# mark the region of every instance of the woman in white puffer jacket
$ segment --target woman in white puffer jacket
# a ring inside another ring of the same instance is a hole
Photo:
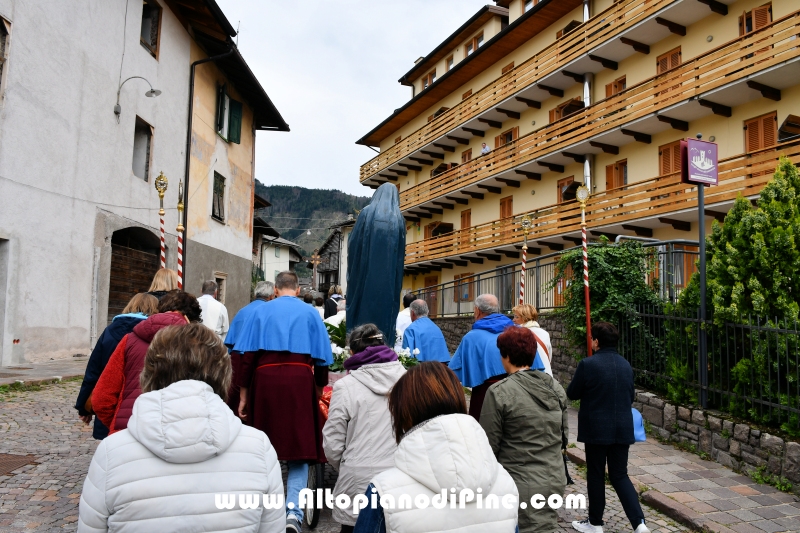
[[[511,476],[497,461],[484,431],[475,419],[467,414],[465,398],[460,382],[453,372],[439,362],[424,362],[411,368],[396,383],[389,396],[389,405],[398,447],[394,457],[394,467],[375,476],[365,494],[370,499],[375,496],[379,504],[376,510],[368,506],[360,511],[354,533],[512,533],[516,530],[518,510],[518,490]],[[463,499],[465,505],[450,506],[452,496]],[[411,504],[401,508],[401,497]],[[447,495],[448,501],[443,506],[442,493]],[[497,502],[496,508],[488,508],[491,501]]]
[[[120,531],[150,533],[154,531],[238,531],[277,533],[286,531],[286,517],[282,501],[273,509],[264,509],[262,493],[283,497],[283,482],[276,454],[264,432],[244,426],[225,403],[232,375],[229,355],[216,334],[200,323],[181,327],[167,327],[158,332],[149,347],[140,379],[143,394],[136,400],[127,428],[110,436],[99,445],[92,460],[80,499],[78,532]],[[231,497],[237,498],[231,509],[222,504]],[[241,504],[250,502],[256,497],[254,508],[243,509]]]

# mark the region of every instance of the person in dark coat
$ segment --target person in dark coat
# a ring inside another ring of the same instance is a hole
[[[94,413],[91,403],[90,398],[97,382],[121,339],[132,331],[134,327],[150,315],[157,313],[158,299],[146,293],[139,293],[132,298],[123,310],[122,314],[115,316],[112,321],[100,336],[88,360],[84,378],[77,398],[75,407],[82,421],[88,425],[91,421]],[[99,418],[95,417],[93,429],[93,437],[98,440],[104,439],[109,433],[108,429]]]
[[[337,314],[338,312],[337,305],[338,307],[338,302],[344,298],[342,289],[340,285],[332,285],[328,292],[328,299],[324,303],[324,314],[323,319],[326,319]]]
[[[170,291],[178,289],[178,278],[177,274],[173,269],[161,268],[155,274],[148,293],[156,297],[159,301]]]
[[[581,400],[578,418],[578,441],[585,444],[589,514],[588,520],[572,522],[573,529],[585,533],[602,533],[603,517],[605,502],[605,471],[607,462],[609,477],[635,533],[649,533],[639,501],[638,495],[627,474],[629,446],[635,442],[633,420],[631,408],[635,393],[632,366],[616,351],[619,335],[617,328],[608,322],[596,322],[591,329],[594,355],[580,361],[566,393],[570,400]]]

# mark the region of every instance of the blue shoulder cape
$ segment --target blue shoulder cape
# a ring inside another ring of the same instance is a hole
[[[224,341],[225,345],[232,351],[235,344],[240,341],[244,341],[246,337],[252,336],[252,323],[260,307],[266,305],[267,301],[257,299],[252,302],[243,308],[235,315],[230,323],[228,332]]]
[[[250,320],[245,319],[242,325],[244,329],[236,331],[231,347],[232,351],[244,353],[261,350],[272,351],[286,351],[299,354],[308,354],[314,359],[317,366],[333,364],[333,358],[328,333],[318,312],[315,308],[292,296],[283,296],[255,307]],[[228,341],[232,325],[225,343],[231,345]]]
[[[419,354],[415,357],[420,361],[429,361],[450,362],[450,353],[443,335],[441,331],[437,325],[427,317],[421,317],[408,326],[403,334],[402,348],[409,348],[412,353],[415,349],[419,349]]]

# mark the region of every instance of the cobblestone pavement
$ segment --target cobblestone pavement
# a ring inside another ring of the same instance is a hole
[[[793,533],[800,532],[800,500],[794,495],[781,492],[773,487],[756,483],[750,478],[739,474],[715,462],[702,460],[698,455],[682,451],[669,444],[662,444],[649,435],[645,443],[636,443],[631,447],[629,457],[629,475],[642,484],[669,497],[680,505],[674,506],[684,515],[718,533]],[[577,428],[577,412],[573,408],[570,413],[570,441],[574,442]],[[653,495],[645,493],[644,500],[649,501]],[[578,450],[584,445],[577,443]]]
[[[78,421],[72,405],[79,388],[79,381],[43,386],[40,390],[0,394],[0,454],[34,455],[34,462],[0,478],[0,532],[75,531],[79,499],[85,475],[97,444],[91,436],[91,430]],[[612,490],[607,490],[606,532],[627,532],[631,529]],[[645,513],[654,533],[687,531],[660,513],[645,507]],[[568,525],[572,520],[585,518],[585,512],[561,510],[559,533],[575,531]],[[316,532],[331,533],[340,531],[339,525],[333,522],[330,510],[324,510]],[[571,474],[577,484],[568,488],[568,492],[586,493],[585,482],[574,466],[570,464]],[[336,478],[335,471],[329,465],[326,469],[326,486],[332,487]]]

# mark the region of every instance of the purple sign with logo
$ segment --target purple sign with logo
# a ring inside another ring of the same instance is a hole
[[[688,139],[681,142],[681,160],[682,182],[707,185],[718,185],[718,147],[716,143],[694,139]]]

